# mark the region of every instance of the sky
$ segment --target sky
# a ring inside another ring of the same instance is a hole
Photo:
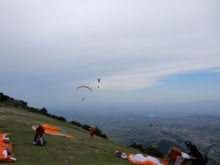
[[[28,106],[41,107],[50,105],[65,106],[102,106],[125,105],[129,103],[152,103],[156,104],[170,102],[190,102],[206,100],[220,100],[220,0],[186,0],[182,1],[168,0],[156,0],[152,1],[146,0],[92,0],[65,0],[61,1],[55,0],[32,0],[0,0],[0,92],[16,99],[28,102]],[[80,86],[89,86],[93,91],[84,88],[76,89]],[[97,78],[101,79],[99,84]]]

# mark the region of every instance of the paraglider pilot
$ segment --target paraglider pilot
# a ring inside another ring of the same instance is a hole
[[[44,130],[43,126],[39,125],[41,126],[39,126],[36,128],[36,132],[35,137],[33,142],[34,146],[36,144],[36,140],[38,136],[41,136],[39,137],[43,139],[44,137],[43,136],[45,132],[45,128]]]
[[[186,141],[185,143],[186,147],[191,151],[187,154],[196,158],[196,159],[191,162],[191,165],[205,165],[207,163],[207,159],[203,152],[200,150],[200,148],[193,144],[189,141]]]
[[[93,140],[94,130],[95,132],[95,127],[93,126],[89,128],[90,134],[90,139]]]

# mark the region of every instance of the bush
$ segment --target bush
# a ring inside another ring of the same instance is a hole
[[[94,133],[96,135],[105,139],[108,139],[106,135],[104,134],[102,134],[102,130],[97,127],[96,126]],[[78,122],[74,121],[71,121],[70,123],[77,126],[82,128],[88,131],[90,127],[89,125],[82,125]]]
[[[107,136],[104,134],[102,134],[102,130],[97,127],[96,126],[94,133],[96,135],[101,137],[105,139],[107,139]]]
[[[134,148],[138,150],[143,153],[156,157],[161,158],[163,158],[163,154],[162,151],[161,153],[159,149],[151,146],[144,148],[141,144],[135,143],[131,144],[130,143],[130,147]]]
[[[3,96],[0,96],[0,102],[6,102],[9,98],[10,100],[10,97],[5,95],[1,95]]]
[[[154,156],[159,158],[163,158],[163,156],[162,152],[159,151],[159,149],[151,146],[150,146],[146,148],[145,149],[145,153],[149,155]]]
[[[47,114],[47,112],[46,108],[42,108],[39,112],[42,114]]]
[[[82,126],[79,122],[73,121],[70,122],[70,123],[79,127],[83,127]]]
[[[145,151],[142,145],[137,143],[134,143],[129,146],[138,150],[143,153],[145,153]]]

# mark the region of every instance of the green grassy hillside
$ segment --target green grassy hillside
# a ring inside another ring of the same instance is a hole
[[[73,125],[69,123],[47,117],[37,113],[27,112],[27,110],[20,108],[6,106],[2,103],[0,103],[0,133],[12,133],[10,141],[14,143],[13,150],[14,154],[17,159],[16,164],[19,165],[68,165],[72,164],[81,165],[130,165],[131,163],[124,159],[119,158],[114,155],[114,151],[120,151],[132,153],[140,153],[139,151],[97,136],[94,136],[94,140],[89,140],[89,132],[79,127]],[[33,146],[32,144],[35,133],[31,127],[34,125],[39,125],[45,123],[59,127],[61,133],[66,134],[72,135],[75,137],[73,139],[69,139],[64,137],[45,134],[45,139],[47,142],[47,146]],[[30,122],[29,126],[27,123],[27,115]]]

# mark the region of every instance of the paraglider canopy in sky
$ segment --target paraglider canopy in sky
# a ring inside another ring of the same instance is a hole
[[[148,115],[147,118],[148,119],[152,119],[150,118],[156,119],[156,116],[151,114],[152,115]]]
[[[147,116],[148,121],[149,120],[156,119],[156,116],[151,114]],[[151,127],[152,125],[152,120],[150,125]]]
[[[93,90],[89,87],[87,86],[80,86],[76,88],[78,89],[77,90],[81,88],[83,88],[87,90],[87,89],[91,91]],[[84,100],[84,98],[81,99]]]
[[[76,89],[78,90],[80,88],[86,88],[90,90],[91,91],[93,90],[87,86],[80,86]]]
[[[98,81],[99,84],[101,80],[100,78],[97,79]],[[99,89],[99,86],[98,87]]]

